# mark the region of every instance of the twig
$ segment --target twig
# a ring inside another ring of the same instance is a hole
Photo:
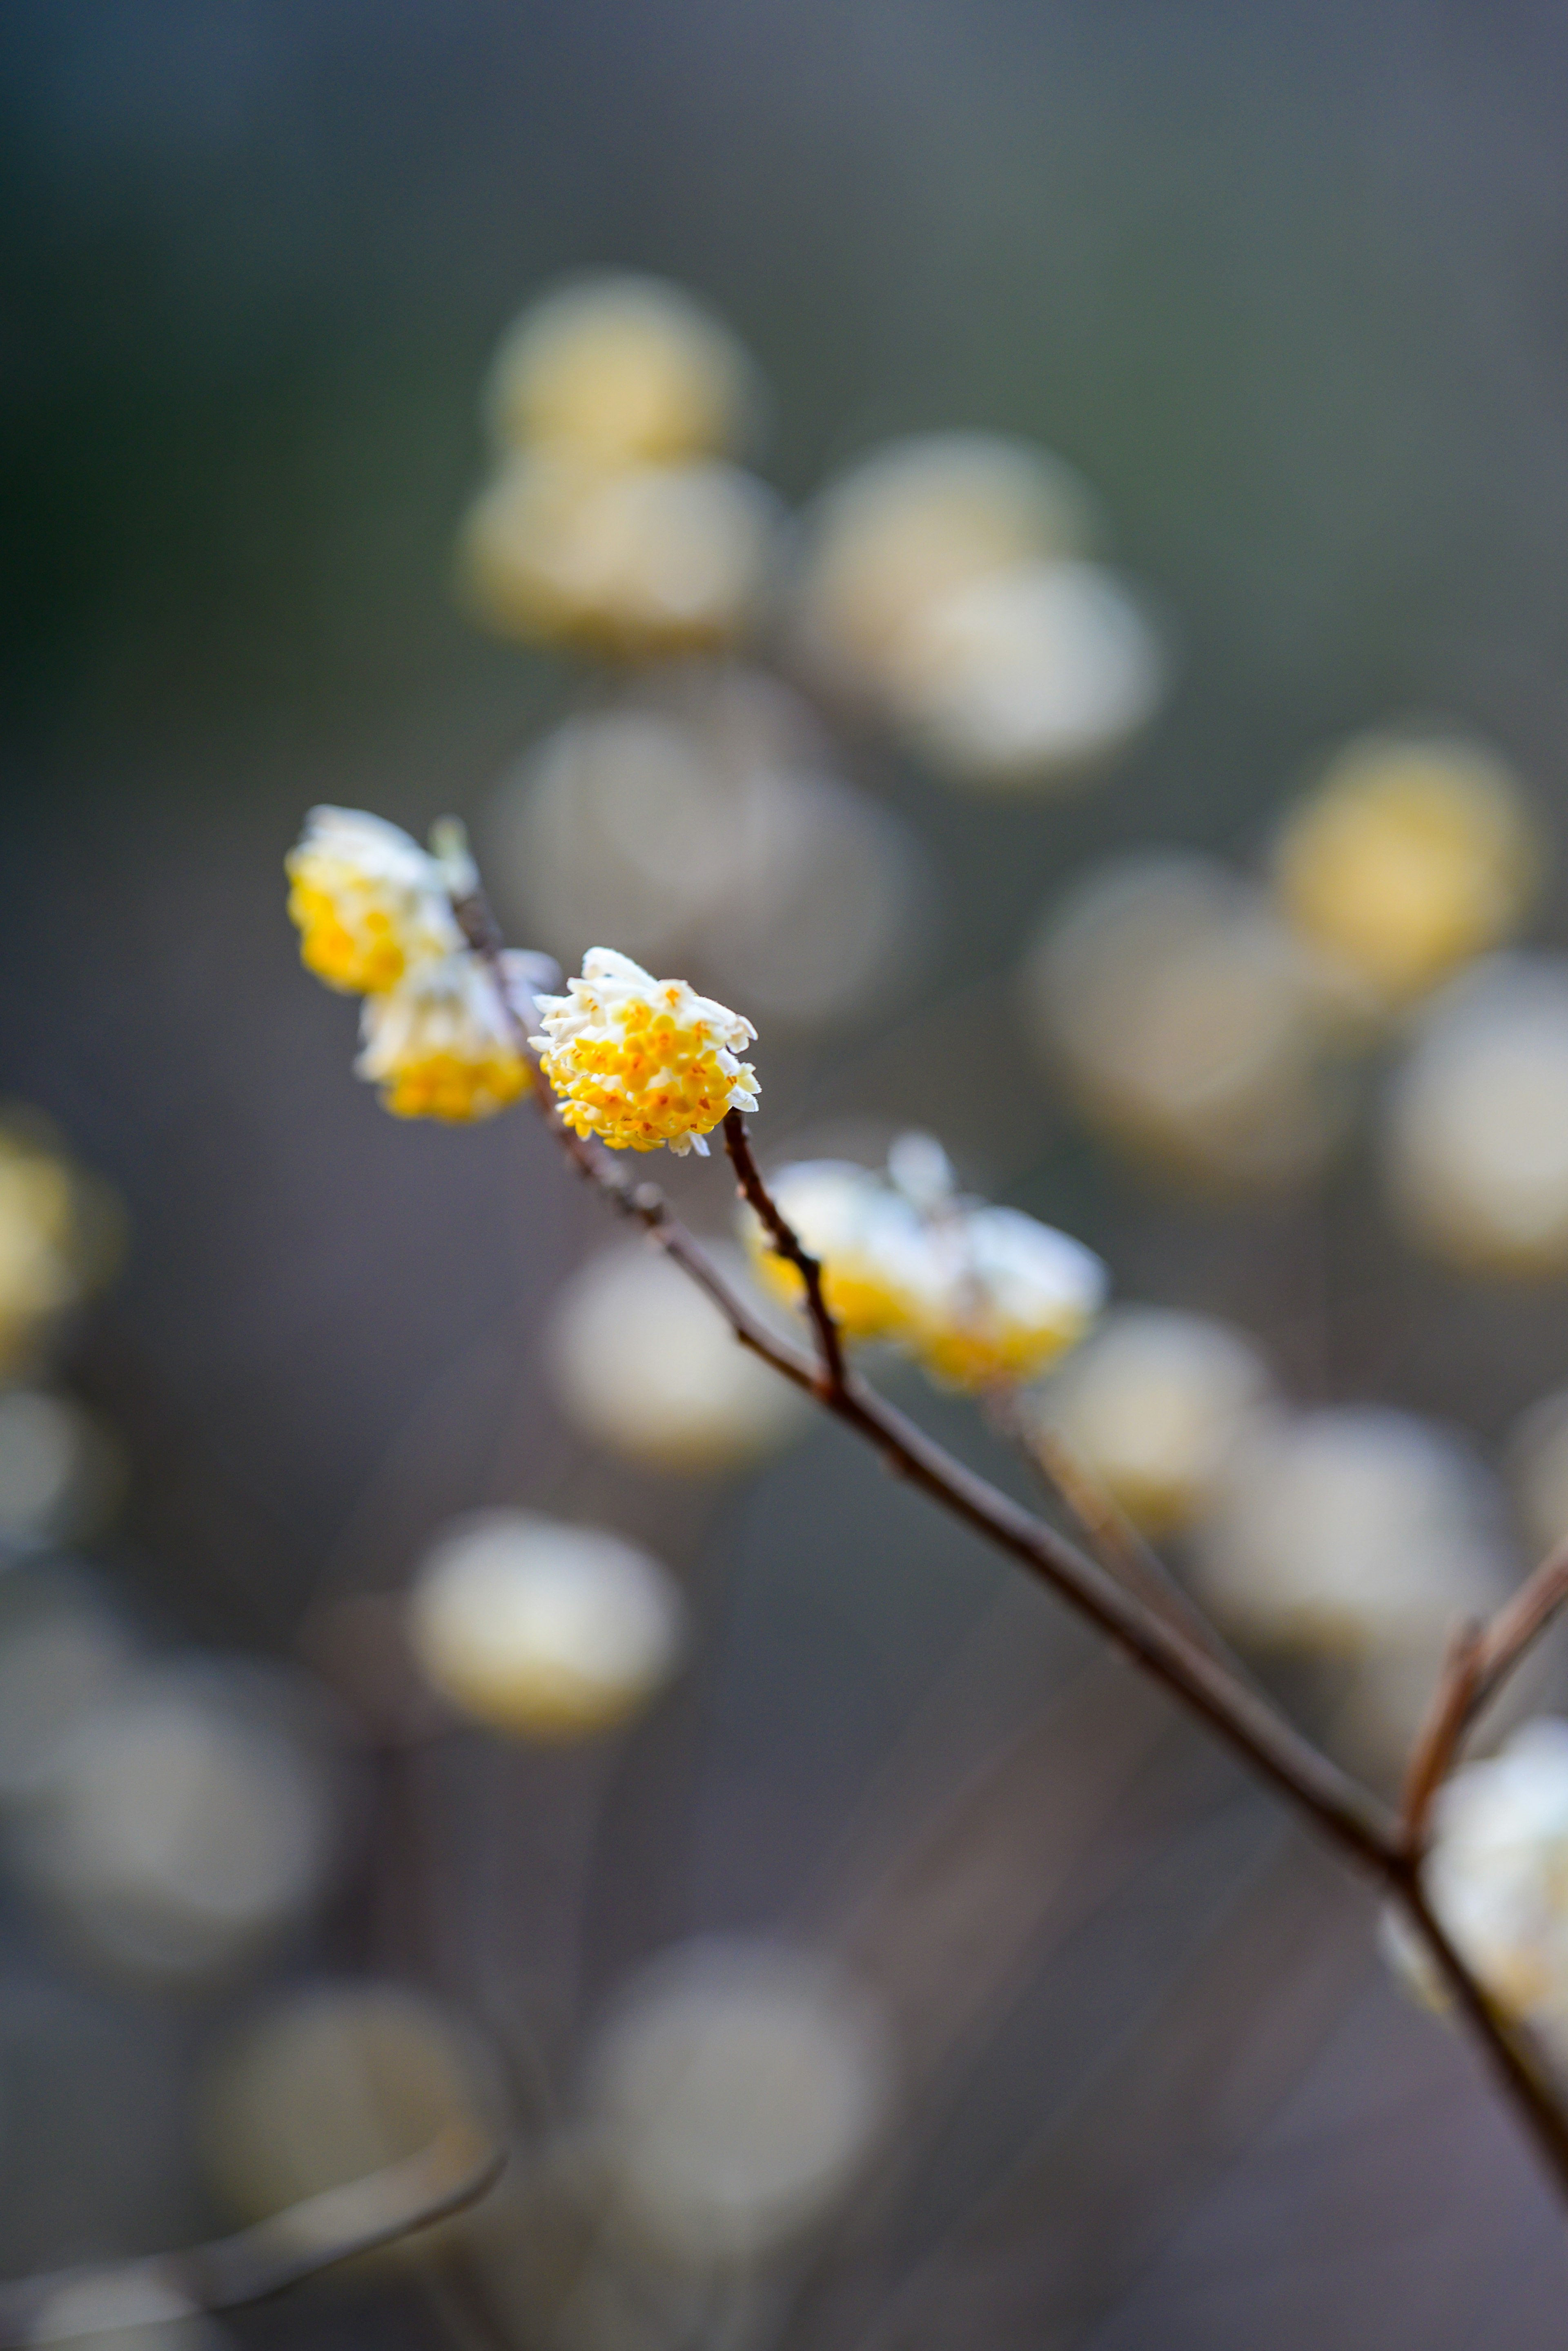
[[[505,2146],[486,2140],[477,2155],[473,2127],[452,2125],[416,2156],[306,2199],[239,2233],[172,2253],[125,2263],[40,2274],[0,2286],[0,2351],[39,2342],[38,2325],[57,2297],[91,2283],[101,2292],[100,2312],[71,2310],[68,2330],[71,2340],[98,2334],[119,2334],[156,2314],[222,2310],[271,2298],[326,2270],[424,2230],[474,2204],[497,2182],[507,2158]]]
[[[726,1315],[739,1342],[819,1402],[875,1449],[890,1468],[1019,1562],[1170,1694],[1355,1864],[1377,1880],[1429,1952],[1500,2088],[1511,2101],[1564,2196],[1568,2198],[1568,2117],[1511,2022],[1494,2007],[1433,1912],[1400,1823],[1231,1670],[1041,1520],[958,1461],[857,1378],[843,1363],[836,1326],[823,1307],[817,1325],[822,1370],[773,1333],[726,1282],[651,1183],[632,1184],[597,1150],[567,1129],[541,1081],[534,1090],[535,1104],[580,1176],[593,1184],[622,1215],[638,1222]],[[1479,1685],[1489,1696],[1568,1594],[1568,1557],[1542,1571],[1493,1628]],[[801,1270],[810,1301],[812,1260],[765,1189],[737,1116],[742,1156],[737,1158],[728,1118],[725,1135],[744,1189],[782,1254]],[[510,1000],[497,932],[477,893],[457,907],[465,934],[489,965],[527,1053],[526,1025]]]
[[[731,1108],[723,1122],[726,1148],[737,1176],[740,1192],[768,1232],[775,1253],[794,1266],[800,1274],[821,1359],[825,1402],[844,1391],[846,1375],[841,1332],[825,1300],[821,1262],[807,1251],[768,1194],[752,1155],[743,1113]]]
[[[1020,1410],[1016,1389],[992,1389],[987,1398],[988,1414],[999,1432],[1013,1444],[1047,1489],[1064,1506],[1097,1562],[1111,1574],[1199,1645],[1239,1679],[1242,1670],[1215,1629],[1101,1482],[1048,1427],[1029,1425]]]
[[[1535,1640],[1545,1632],[1568,1600],[1568,1546],[1566,1542],[1548,1556],[1488,1625],[1472,1698],[1463,1728],[1473,1722]]]
[[[1417,1861],[1425,1852],[1432,1802],[1448,1771],[1467,1723],[1471,1719],[1486,1643],[1485,1630],[1478,1620],[1463,1625],[1452,1641],[1425,1722],[1418,1735],[1406,1774],[1401,1807],[1404,1837],[1407,1853]]]

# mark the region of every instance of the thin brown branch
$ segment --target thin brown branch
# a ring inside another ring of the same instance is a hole
[[[1015,1389],[993,1389],[987,1399],[988,1413],[996,1426],[1015,1447],[1045,1487],[1066,1509],[1092,1555],[1106,1571],[1241,1680],[1244,1672],[1218,1633],[1097,1478],[1049,1428],[1025,1421]]]
[[[1466,1726],[1476,1719],[1530,1648],[1547,1629],[1568,1601],[1568,1544],[1563,1544],[1547,1557],[1488,1625]]]
[[[1538,1638],[1542,1636],[1568,1601],[1568,1544],[1549,1555],[1489,1624],[1468,1624],[1455,1638],[1426,1721],[1417,1739],[1406,1777],[1402,1813],[1408,1851],[1417,1855],[1424,1845],[1432,1801],[1453,1765],[1467,1733]]]
[[[621,1214],[638,1221],[726,1315],[740,1343],[819,1401],[875,1450],[887,1467],[1021,1564],[1199,1720],[1275,1792],[1383,1886],[1429,1952],[1498,2084],[1509,2097],[1563,2194],[1568,2196],[1568,2116],[1517,2034],[1469,1970],[1431,1908],[1400,1823],[1310,1742],[1270,1702],[1251,1691],[1233,1670],[1045,1523],[953,1458],[844,1366],[836,1326],[825,1312],[818,1326],[823,1369],[776,1336],[723,1280],[651,1184],[631,1185],[600,1151],[568,1131],[540,1082],[535,1102],[579,1174],[602,1192]],[[1488,1696],[1568,1596],[1568,1563],[1549,1562],[1492,1628],[1476,1687]],[[727,1121],[727,1141],[744,1190],[784,1255],[803,1272],[815,1265],[766,1190],[741,1132],[738,1160]],[[458,907],[466,935],[489,963],[518,1030],[526,1029],[510,1000],[496,929],[478,896]]]
[[[775,1254],[794,1266],[800,1275],[821,1361],[825,1401],[844,1391],[846,1372],[841,1332],[825,1299],[821,1261],[808,1252],[768,1194],[753,1158],[743,1113],[733,1108],[727,1113],[723,1124],[726,1147],[737,1176],[739,1191],[768,1232]]]
[[[1478,1621],[1463,1625],[1451,1643],[1428,1712],[1413,1749],[1400,1807],[1406,1852],[1417,1860],[1425,1850],[1433,1799],[1449,1770],[1466,1726],[1472,1717],[1486,1642],[1485,1629]]]
[[[1405,1860],[1390,1873],[1392,1898],[1427,1950],[1502,2095],[1514,2106],[1563,2192],[1568,2192],[1568,2119],[1555,2089],[1511,2022],[1499,2011],[1452,1942],[1431,1905],[1422,1882],[1417,1861]]]
[[[343,2186],[322,2192],[233,2236],[133,2262],[53,2273],[0,2285],[0,2351],[14,2351],[39,2340],[38,2325],[59,2296],[92,2284],[95,2308],[70,2311],[69,2339],[121,2333],[158,2313],[215,2312],[271,2298],[324,2271],[413,2235],[473,2205],[497,2182],[507,2160],[506,2148],[488,2138],[478,2144],[473,2126],[454,2125],[444,2130],[419,2154]]]

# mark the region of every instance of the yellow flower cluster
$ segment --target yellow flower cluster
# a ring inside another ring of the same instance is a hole
[[[601,947],[589,950],[580,977],[570,979],[566,996],[538,998],[542,1032],[531,1040],[568,1125],[580,1136],[594,1135],[613,1148],[649,1151],[666,1144],[676,1155],[707,1152],[705,1138],[732,1108],[753,1109],[758,1100],[754,1071],[737,1053],[756,1034],[749,1022],[678,980],[659,981],[626,956]]]
[[[493,977],[465,946],[452,900],[475,885],[475,872],[460,844],[428,852],[399,828],[367,813],[324,807],[311,811],[300,841],[288,857],[289,913],[301,932],[301,959],[331,987],[364,996],[358,1073],[380,1087],[382,1104],[395,1115],[465,1123],[490,1116],[528,1091],[533,1072],[518,1043],[517,1018],[503,1002]],[[526,958],[515,962],[509,977],[525,991],[533,975]]]
[[[963,1199],[955,1194],[944,1156],[925,1137],[905,1136],[894,1148],[886,1177],[856,1164],[829,1161],[797,1163],[779,1171],[770,1186],[776,1203],[805,1247],[821,1264],[824,1300],[848,1341],[885,1340],[910,1354],[939,1384],[975,1392],[1035,1378],[1084,1334],[1103,1303],[1108,1280],[1103,1263],[1080,1243],[1018,1211]],[[776,1253],[761,1223],[747,1209],[742,1226],[754,1269],[774,1293],[799,1303],[803,1287],[798,1270]]]

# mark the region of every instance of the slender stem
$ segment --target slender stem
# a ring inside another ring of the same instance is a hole
[[[821,1354],[821,1367],[775,1334],[730,1288],[651,1183],[631,1184],[599,1149],[568,1131],[541,1081],[534,1102],[577,1171],[627,1217],[639,1223],[725,1314],[739,1342],[819,1402],[878,1452],[887,1467],[1019,1562],[1160,1685],[1354,1863],[1378,1880],[1427,1949],[1503,2093],[1510,2098],[1564,2197],[1568,2196],[1568,2117],[1516,2034],[1468,1968],[1430,1907],[1403,1822],[1396,1820],[1228,1667],[1039,1519],[966,1467],[858,1379],[844,1363],[838,1328],[821,1299],[821,1270],[766,1190],[737,1112],[726,1118],[726,1142],[743,1192],[783,1255],[802,1272]],[[1488,1635],[1476,1689],[1488,1696],[1568,1597],[1568,1552],[1542,1569]],[[467,937],[490,967],[525,1050],[527,1026],[510,999],[497,935],[481,897],[458,907]]]
[[[1405,1843],[1410,1856],[1417,1861],[1425,1850],[1432,1802],[1452,1763],[1466,1725],[1471,1717],[1486,1646],[1485,1627],[1473,1620],[1461,1626],[1451,1644],[1425,1722],[1416,1739],[1406,1774],[1401,1807]]]
[[[821,1359],[825,1402],[843,1393],[847,1380],[841,1332],[825,1300],[821,1263],[808,1252],[768,1194],[753,1158],[743,1113],[732,1108],[724,1119],[725,1145],[737,1176],[739,1190],[768,1232],[775,1253],[794,1266],[800,1274]]]

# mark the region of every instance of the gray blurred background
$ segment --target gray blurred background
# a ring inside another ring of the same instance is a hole
[[[69,1376],[124,1437],[131,1484],[99,1572],[154,1639],[289,1657],[323,1588],[393,1590],[441,1520],[485,1500],[580,1512],[639,1534],[680,1565],[707,1613],[697,1667],[614,1750],[486,1758],[440,1745],[411,1773],[355,1734],[353,1824],[320,1921],[277,1964],[413,1981],[570,2077],[572,2037],[638,1959],[697,1928],[809,1930],[823,1914],[895,1991],[921,1948],[953,1949],[952,1981],[903,1986],[929,2038],[898,2172],[799,2267],[768,2317],[691,2319],[691,2343],[1090,2345],[1097,2351],[1557,2344],[1566,2264],[1559,2221],[1464,2053],[1382,1980],[1364,1904],[1215,1758],[1087,1652],[989,1562],[822,1431],[750,1482],[699,1487],[613,1467],[564,1430],[538,1363],[545,1303],[600,1229],[528,1119],[457,1135],[392,1123],[348,1075],[351,1013],[299,975],[279,868],[306,807],[329,799],[410,823],[482,813],[498,775],[580,689],[567,666],[473,632],[451,593],[453,529],[483,467],[476,389],[499,331],[540,283],[588,265],[653,269],[710,300],[758,356],[774,406],[761,471],[791,503],[883,434],[964,424],[1035,436],[1088,475],[1178,652],[1170,705],[1105,787],[1072,799],[967,799],[868,742],[847,756],[925,841],[941,896],[925,966],[880,1027],[762,1063],[761,1137],[856,1113],[941,1125],[964,1175],[1088,1239],[1129,1294],[1223,1313],[1268,1336],[1301,1396],[1376,1398],[1458,1420],[1488,1444],[1568,1368],[1561,1284],[1501,1292],[1416,1265],[1371,1215],[1360,1148],[1328,1180],[1304,1245],[1300,1202],[1195,1206],[1106,1159],[1021,1062],[1010,976],[1040,906],[1090,859],[1148,840],[1250,853],[1323,743],[1403,711],[1437,708],[1501,747],[1562,834],[1568,747],[1567,30],[1544,6],[1008,5],[414,0],[13,5],[0,18],[0,396],[9,546],[0,997],[5,1092],[47,1110],[128,1207],[126,1270],[74,1337]],[[224,2220],[191,2147],[191,2084],[256,1982],[193,2001],[101,1984],[8,1893],[0,1920],[0,2245],[10,2272],[169,2243]],[[536,2337],[467,2284],[380,2277],[232,2322],[242,2341],[373,2345]],[[407,1803],[433,1806],[442,1884],[424,1882]],[[725,1178],[680,1174],[700,1223],[723,1223]],[[933,1823],[962,1786],[977,1809],[945,1862]],[[919,1408],[988,1460],[962,1412]],[[1536,930],[1563,939],[1561,884]]]

